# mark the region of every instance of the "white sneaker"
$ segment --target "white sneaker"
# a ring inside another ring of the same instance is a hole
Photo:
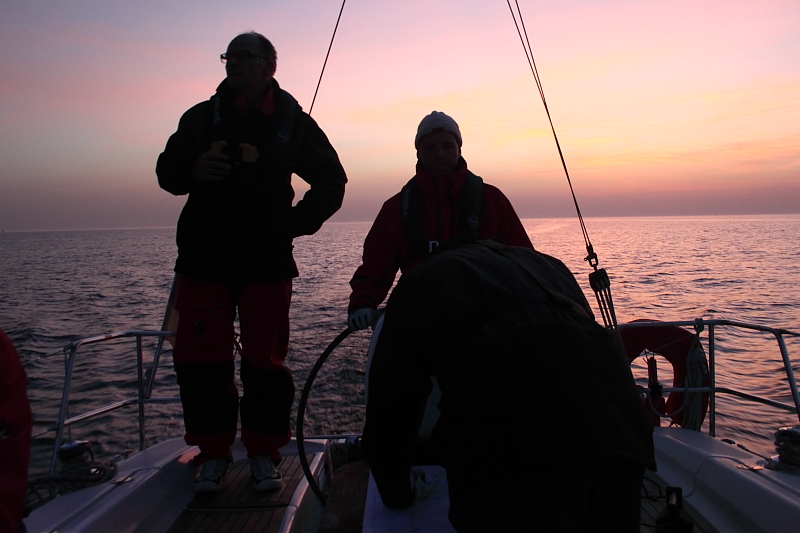
[[[282,478],[276,467],[274,461],[268,456],[262,455],[258,455],[250,458],[250,468],[253,478],[255,491],[264,491],[279,488],[282,484]]]
[[[224,457],[220,458],[214,458],[202,463],[199,475],[196,479],[193,486],[195,492],[218,492],[221,488],[221,482],[227,473],[228,466],[232,461],[232,457]]]

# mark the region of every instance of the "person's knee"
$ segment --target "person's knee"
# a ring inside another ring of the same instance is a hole
[[[232,360],[228,362],[198,363],[175,363],[174,366],[176,372],[178,385],[183,389],[194,390],[211,390],[228,389],[233,382],[234,374],[234,364]]]
[[[262,368],[254,365],[246,359],[242,359],[241,368],[241,377],[244,390],[245,398],[258,402],[270,403],[277,406],[286,406],[290,408],[295,391],[293,380],[290,372],[287,367],[267,368]]]

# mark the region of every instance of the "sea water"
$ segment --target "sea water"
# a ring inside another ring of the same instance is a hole
[[[26,364],[29,381],[29,395],[35,419],[32,473],[46,469],[54,435],[49,429],[58,416],[64,373],[63,345],[80,338],[119,331],[160,329],[172,280],[176,252],[174,228],[158,229],[0,233],[0,322]],[[586,219],[587,231],[602,266],[609,273],[617,316],[621,323],[637,319],[684,320],[721,318],[800,331],[800,215],[776,216],[625,218]],[[315,235],[295,240],[295,255],[301,275],[294,281],[289,362],[297,388],[295,408],[309,371],[330,342],[344,330],[350,278],[360,262],[362,244],[370,223],[328,223]],[[371,333],[362,330],[347,337],[323,366],[312,387],[304,421],[305,435],[361,432],[364,415],[364,363]],[[717,330],[717,385],[749,391],[785,403],[792,403],[776,342],[765,334]],[[136,395],[135,341],[127,340],[89,346],[79,351],[68,411],[73,416]],[[774,455],[772,431],[799,421],[789,413],[718,396],[717,434],[765,455]],[[527,219],[522,222],[537,249],[563,260],[576,276],[593,306],[596,300],[588,285],[585,243],[578,222],[573,219]],[[79,424],[70,429],[70,437],[94,441],[101,457],[139,446],[135,406],[106,413],[93,422]],[[148,444],[183,435],[180,403],[148,405],[146,431]],[[178,397],[178,390],[168,348],[156,375],[153,396]],[[586,410],[574,415],[577,436],[581,418],[604,415],[594,412],[592,398],[586,398]],[[786,339],[796,372],[800,371],[800,342]],[[671,385],[671,366],[663,359],[659,364],[659,379],[667,386]],[[549,377],[580,393],[580,385],[561,375]],[[632,365],[639,382],[646,382],[642,359]],[[153,342],[144,342],[145,360],[152,358]],[[503,438],[513,439],[514,427]]]

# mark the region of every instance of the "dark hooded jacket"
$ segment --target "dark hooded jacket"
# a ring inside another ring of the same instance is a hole
[[[310,116],[302,111],[296,100],[273,80],[269,94],[273,100],[259,110],[244,114],[237,108],[232,94],[224,80],[212,98],[189,109],[180,120],[178,130],[171,136],[158,160],[156,170],[160,187],[176,195],[189,195],[179,220],[177,233],[178,257],[174,271],[196,278],[217,281],[267,281],[296,277],[297,270],[292,254],[292,238],[312,234],[341,206],[347,179],[337,155],[324,133]],[[257,162],[235,162],[239,157],[232,155],[232,172],[222,181],[197,182],[192,179],[192,168],[197,159],[211,148],[214,141],[224,141],[235,151],[241,143],[255,147],[258,153]],[[311,186],[297,206],[292,206],[294,194],[290,179],[294,172]]]
[[[399,281],[387,303],[384,322],[370,368],[364,442],[373,475],[384,503],[394,508],[411,505],[414,495],[408,483],[412,454],[433,375],[437,378],[442,394],[439,406],[441,414],[433,435],[451,482],[451,505],[454,493],[478,488],[489,448],[521,451],[506,467],[485,466],[494,486],[502,487],[505,473],[519,480],[534,480],[541,461],[618,461],[655,468],[652,432],[626,358],[616,347],[609,332],[595,322],[583,292],[566,266],[556,259],[533,250],[472,243],[433,255]],[[459,477],[477,485],[453,487]]]

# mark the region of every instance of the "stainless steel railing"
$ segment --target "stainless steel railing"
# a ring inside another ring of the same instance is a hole
[[[707,327],[708,333],[708,350],[710,382],[708,387],[685,388],[677,387],[663,387],[663,393],[671,391],[709,393],[709,434],[715,437],[716,429],[716,393],[723,393],[790,412],[794,413],[800,422],[800,395],[786,346],[784,336],[800,337],[800,333],[758,325],[721,319],[706,320],[702,319],[692,321],[652,322],[642,321],[620,324],[620,329],[632,328],[689,327],[702,330]],[[715,363],[716,355],[716,329],[720,326],[727,326],[770,333],[775,337],[781,356],[788,383],[795,406],[725,387],[716,387],[716,367]]]
[[[138,405],[139,447],[142,451],[146,446],[145,421],[145,405],[156,403],[173,403],[181,401],[179,397],[151,397],[153,386],[165,339],[174,334],[169,331],[131,330],[81,339],[69,344],[61,403],[57,423],[48,429],[56,432],[50,467],[50,475],[54,475],[57,464],[57,454],[62,443],[64,431],[72,425],[130,405]],[[682,391],[687,392],[709,393],[709,435],[716,436],[716,393],[722,393],[794,413],[800,422],[800,395],[784,339],[786,335],[800,337],[800,334],[786,330],[726,320],[706,320],[698,319],[694,321],[653,322],[639,322],[620,324],[619,328],[689,327],[696,328],[699,324],[708,330],[708,348],[710,383],[708,387],[685,388],[677,387],[663,387],[664,392]],[[725,387],[716,387],[715,346],[715,329],[721,325],[770,333],[776,338],[794,403],[794,406],[752,394]],[[85,346],[123,338],[134,338],[136,343],[137,397],[123,400],[74,416],[69,416],[69,399],[75,362],[79,349]],[[158,338],[148,373],[144,371],[143,338]]]
[[[181,401],[179,397],[150,398],[165,338],[171,336],[172,332],[166,331],[132,330],[81,339],[71,343],[67,348],[69,352],[66,359],[65,376],[60,408],[57,423],[49,429],[56,432],[49,472],[51,476],[55,474],[58,451],[62,443],[64,430],[76,423],[87,420],[132,404],[138,405],[139,443],[140,451],[146,447],[145,424],[145,403],[172,403]],[[137,393],[137,397],[119,401],[91,411],[74,416],[69,417],[69,400],[74,367],[78,352],[81,347],[121,338],[134,338],[136,343]],[[157,337],[157,342],[149,372],[145,373],[144,368],[143,346],[142,338]]]

